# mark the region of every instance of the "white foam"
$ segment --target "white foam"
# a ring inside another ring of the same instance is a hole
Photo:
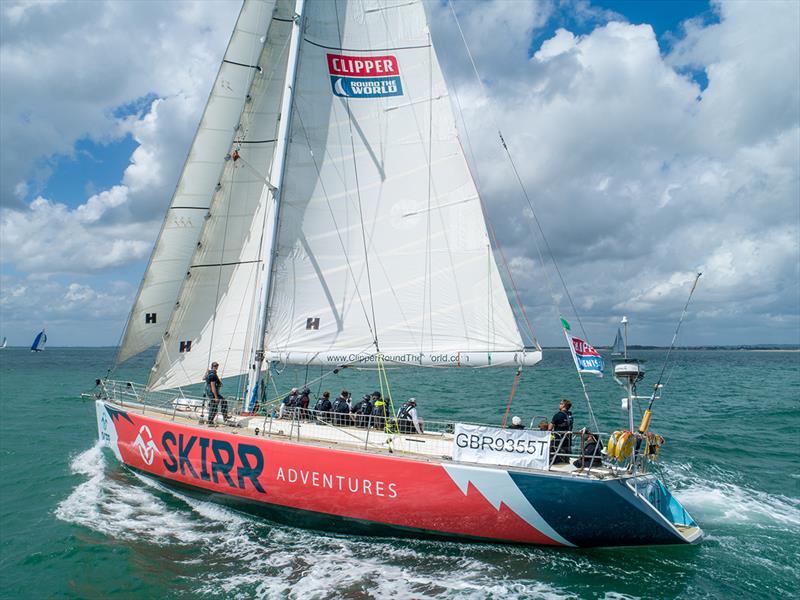
[[[712,477],[702,478],[692,472],[691,464],[675,464],[667,466],[669,480],[675,487],[673,494],[698,522],[713,523],[717,522],[734,523],[744,523],[763,526],[797,527],[800,523],[800,499],[792,498],[782,495],[771,494],[741,484],[739,475],[718,468],[710,469]]]
[[[77,486],[70,495],[57,506],[55,514],[58,519],[81,525],[118,539],[145,539],[157,545],[174,543],[185,544],[194,544],[203,539],[205,535],[179,514],[172,512],[161,500],[145,489],[130,485],[122,474],[116,478],[107,476],[105,458],[100,443],[74,458],[70,466],[74,473],[89,476],[89,480]]]

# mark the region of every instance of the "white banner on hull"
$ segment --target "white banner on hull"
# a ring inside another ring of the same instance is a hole
[[[453,460],[471,462],[534,468],[548,470],[549,464],[550,432],[542,431],[506,429],[456,423],[454,431]]]

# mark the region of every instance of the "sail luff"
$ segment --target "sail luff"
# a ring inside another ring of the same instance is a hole
[[[266,331],[268,321],[269,299],[272,284],[273,262],[277,241],[278,224],[280,217],[280,201],[285,171],[285,163],[292,117],[292,107],[302,31],[305,0],[296,0],[294,19],[289,46],[290,47],[280,112],[281,118],[271,173],[274,177],[273,182],[268,186],[272,204],[271,210],[273,217],[270,240],[267,245],[268,251],[262,258],[264,277],[258,312],[259,318],[255,339],[253,343],[254,354],[245,395],[250,390],[255,390],[263,367]]]
[[[225,158],[235,135],[238,122],[245,105],[248,91],[258,67],[254,64],[266,40],[258,31],[265,31],[276,0],[246,0],[242,7],[205,107],[200,126],[196,132],[140,285],[126,325],[115,362],[120,363],[160,342],[171,316],[190,261],[203,228],[204,218],[214,197],[214,186],[219,180],[225,164]]]

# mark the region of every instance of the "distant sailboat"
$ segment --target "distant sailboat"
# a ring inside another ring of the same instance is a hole
[[[612,356],[623,356],[625,353],[625,345],[621,331],[619,327],[612,348]]]
[[[7,338],[5,337],[3,337],[2,342],[0,345],[0,349],[4,349],[7,348]]]
[[[31,352],[40,352],[44,350],[47,339],[46,335],[45,330],[38,333],[33,342],[31,346]]]

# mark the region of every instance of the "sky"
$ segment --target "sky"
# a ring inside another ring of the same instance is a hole
[[[462,107],[458,118],[488,214],[540,343],[562,345],[557,313],[580,321],[595,345],[611,344],[622,314],[629,318],[632,344],[669,345],[696,272],[703,272],[680,336],[681,345],[800,344],[800,3],[793,0],[724,1],[456,0],[454,7],[478,73],[477,79],[447,2],[426,1],[434,43],[454,100]],[[0,9],[0,333],[13,345],[26,345],[43,326],[53,346],[117,345],[239,9],[239,1],[164,2],[52,0],[2,1]],[[571,307],[534,223],[536,215],[575,306]],[[524,186],[517,182],[498,140],[501,130]]]

